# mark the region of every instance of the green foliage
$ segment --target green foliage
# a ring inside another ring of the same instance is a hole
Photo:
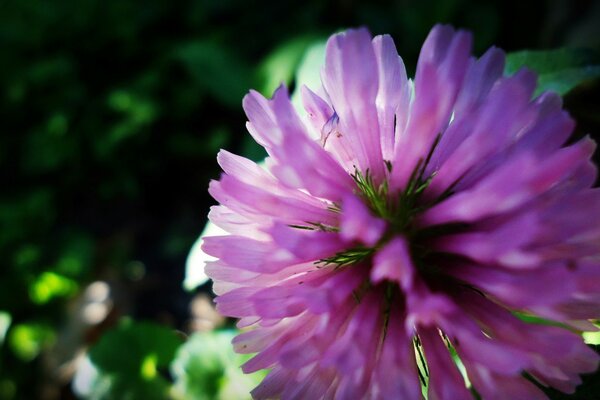
[[[56,297],[72,296],[77,292],[78,288],[77,282],[73,280],[56,273],[50,272],[44,272],[29,286],[29,295],[32,301],[37,304],[44,304]]]
[[[156,324],[147,322],[135,322],[128,320],[123,320],[116,328],[104,334],[98,343],[92,347],[89,354],[92,362],[99,372],[90,394],[90,398],[115,399],[167,399],[170,386],[169,382],[164,373],[174,357],[181,340],[174,331]]]
[[[249,66],[244,63],[233,49],[220,45],[217,40],[200,40],[185,44],[175,50],[175,58],[181,61],[199,88],[206,91],[223,103],[233,107],[240,104],[240,100],[247,91],[253,86],[252,71]]]
[[[580,85],[597,78],[600,77],[600,57],[596,54],[588,50],[564,48],[546,51],[536,51],[530,50],[520,51],[508,54],[506,62],[505,72],[510,75],[514,73],[522,67],[527,67],[538,73],[538,86],[536,90],[536,94],[549,90],[554,91],[562,95],[566,94]]]
[[[583,333],[583,337],[586,343],[597,346],[600,345],[600,325],[599,321],[595,321],[595,325],[598,330],[598,331],[589,332],[585,332]]]
[[[177,356],[171,366],[171,371],[175,380],[174,391],[175,398],[185,400],[207,400],[250,399],[249,391],[259,384],[266,374],[265,372],[259,372],[249,375],[243,374],[239,366],[250,357],[239,355],[233,352],[231,341],[235,335],[236,331],[215,331],[217,332],[197,333],[191,336],[186,343],[178,351]]]
[[[308,49],[315,45],[313,43],[324,41],[324,39],[318,40],[313,35],[297,37],[280,45],[271,52],[263,62],[258,71],[264,83],[260,91],[269,97],[280,84],[284,84],[289,85],[300,65],[306,65],[305,55]],[[296,83],[297,86],[302,83],[297,80]]]
[[[317,39],[310,44],[306,49],[299,63],[295,73],[296,89],[293,94],[292,101],[297,110],[302,110],[301,92],[300,88],[304,85],[314,89],[320,86],[320,72],[325,60],[326,40],[324,39]]]
[[[124,320],[118,327],[106,333],[98,343],[91,348],[89,355],[93,369],[90,373],[93,378],[89,387],[83,388],[87,399],[140,399],[211,400],[250,399],[249,391],[259,383],[267,373],[261,372],[249,375],[243,374],[239,366],[250,357],[234,353],[230,342],[237,331],[218,331],[193,334],[185,343],[171,330],[156,324]]]
[[[478,54],[493,43],[510,50],[568,45],[565,38],[583,45],[594,44],[595,33],[582,35],[576,28],[595,21],[583,11],[587,6],[564,5],[565,19],[559,24],[539,16],[553,15],[551,2],[477,2],[473,0],[436,0],[429,2],[327,2],[308,0],[301,3],[266,0],[258,6],[252,2],[208,0],[194,1],[7,0],[0,3],[0,178],[0,253],[3,261],[0,280],[0,399],[41,398],[42,386],[49,383],[49,372],[44,367],[49,350],[59,347],[61,336],[72,328],[77,315],[71,312],[90,281],[109,279],[120,296],[114,297],[115,314],[129,314],[136,318],[158,318],[181,330],[187,325],[189,296],[180,292],[185,255],[205,223],[206,210],[214,203],[205,192],[209,181],[220,174],[214,155],[221,147],[256,160],[264,158],[265,152],[246,133],[240,99],[252,87],[267,96],[281,81],[291,87],[316,86],[324,56],[324,37],[345,27],[366,26],[375,34],[391,33],[411,74],[423,39],[433,23],[448,22],[473,31]],[[170,329],[134,324],[103,333],[114,321],[110,319],[100,326],[90,327],[72,342],[72,357],[100,337],[99,372],[96,398],[113,397],[118,389],[150,399],[172,386],[167,369],[172,361],[158,348],[175,349]],[[544,70],[540,81],[556,83],[557,73],[569,88],[597,70],[581,70],[584,60],[559,64],[560,68]],[[597,104],[584,97],[569,110],[590,133],[598,132]],[[194,392],[194,381],[172,370],[181,396]],[[185,363],[194,364],[205,351],[193,335]],[[235,380],[233,368],[218,379],[223,399]],[[529,52],[526,57],[509,56],[509,64],[527,64],[539,69]],[[110,362],[133,352],[135,361]],[[132,384],[139,389],[130,389],[122,377],[135,375]],[[134,332],[137,328],[148,336],[158,335],[156,343]],[[224,354],[232,350],[220,338]],[[68,396],[69,387],[53,388]],[[294,105],[300,105],[296,90]]]
[[[34,359],[44,347],[47,347],[53,343],[55,336],[52,327],[46,324],[36,323],[30,323],[26,324],[19,324],[12,327],[9,332],[9,344],[16,356],[24,361],[30,361]]]
[[[9,313],[2,311],[0,311],[0,349],[4,343],[7,331],[10,326],[12,319],[11,315]]]

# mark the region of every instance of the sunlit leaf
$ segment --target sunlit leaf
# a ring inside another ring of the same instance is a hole
[[[307,49],[313,45],[317,39],[312,35],[304,35],[285,42],[273,50],[263,62],[259,69],[259,73],[263,81],[262,87],[260,91],[266,96],[270,97],[274,90],[281,84],[289,85],[294,77],[298,65],[305,55]]]
[[[538,75],[538,86],[536,90],[536,94],[549,90],[554,91],[562,95],[566,94],[583,83],[600,77],[600,60],[597,55],[589,51],[579,49],[562,48],[558,49],[545,51],[536,51],[528,50],[511,53],[507,55],[505,73],[511,75],[524,66],[535,71]]]
[[[177,334],[171,329],[150,322],[134,322],[130,320],[123,320],[117,327],[105,333],[89,352],[90,359],[98,373],[98,377],[93,381],[100,386],[88,388],[91,394],[110,392],[110,398],[133,399],[166,399],[170,385],[163,372],[170,364],[181,341]]]
[[[321,68],[324,63],[325,55],[326,42],[323,38],[319,40],[316,40],[307,48],[297,69],[295,77],[296,85],[296,89],[292,97],[292,102],[297,110],[301,110],[302,106],[300,92],[300,88],[305,85],[315,91],[321,84],[320,77]]]
[[[178,351],[176,357],[171,366],[171,372],[175,379],[174,391],[178,399],[187,400],[222,400],[237,399],[242,400],[251,398],[249,393],[265,376],[265,372],[258,372],[254,374],[246,375],[238,367],[250,357],[234,353],[230,342],[237,332],[231,331],[214,331],[193,334],[189,339]]]
[[[600,345],[600,332],[584,332],[583,335],[584,341],[588,344],[596,345]]]
[[[78,286],[77,282],[59,274],[52,272],[43,272],[36,280],[30,284],[29,291],[30,299],[36,304],[44,304],[57,297],[66,297],[74,295],[78,291]]]
[[[10,313],[4,311],[0,311],[0,348],[3,344],[6,336],[7,331],[10,326],[12,319]]]
[[[22,269],[27,268],[35,264],[38,260],[41,252],[39,246],[28,243],[23,245],[16,250],[13,256],[13,263],[18,269]]]
[[[205,283],[209,280],[208,276],[205,274],[204,269],[207,263],[216,260],[216,258],[209,255],[204,252],[201,247],[203,242],[203,237],[215,236],[222,235],[226,233],[223,229],[210,222],[207,222],[206,226],[192,247],[186,261],[186,266],[185,279],[183,283],[184,288],[189,291],[193,290]]]
[[[198,40],[179,47],[175,53],[175,58],[180,61],[187,70],[194,82],[224,104],[234,107],[239,107],[242,97],[252,86],[252,74],[250,69],[236,54],[233,48],[223,46],[215,41],[207,40]]]
[[[31,361],[37,356],[44,347],[49,345],[54,341],[55,335],[54,331],[48,325],[37,323],[32,323],[30,324],[19,324],[12,327],[9,331],[9,344],[12,350],[17,357],[24,361]]]
[[[108,156],[110,153],[128,139],[137,135],[147,132],[147,128],[159,115],[158,107],[152,100],[141,94],[136,93],[129,90],[120,89],[110,92],[107,98],[107,106],[119,115],[119,120],[104,134],[98,137],[94,143],[97,154],[104,157]]]
[[[600,330],[599,331],[591,332],[584,332],[583,335],[584,340],[587,344],[594,345],[600,345]],[[599,330],[600,328],[600,324],[598,320],[597,322],[596,320],[595,325]]]
[[[85,232],[74,230],[61,237],[62,244],[58,258],[52,268],[56,272],[71,278],[80,277],[88,271],[92,263],[92,259],[94,250],[94,243],[92,238]]]
[[[0,379],[0,398],[3,399],[14,399],[17,391],[17,388],[15,382],[11,379]]]

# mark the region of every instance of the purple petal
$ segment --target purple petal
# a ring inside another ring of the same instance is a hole
[[[316,136],[321,138],[321,143],[324,144],[323,132],[323,128],[334,113],[334,111],[328,103],[322,98],[311,90],[306,86],[301,86],[301,95],[304,108],[307,114],[307,118],[316,134]]]
[[[492,87],[498,79],[502,77],[505,61],[505,52],[497,48],[492,47],[475,62],[471,64],[466,74],[464,83],[456,103],[455,113],[460,114],[467,113],[471,111],[480,104],[489,93]]]
[[[248,130],[256,141],[268,151],[282,142],[283,138],[283,134],[277,125],[275,116],[272,110],[268,100],[259,93],[253,90],[243,98],[243,108],[249,120],[247,124]]]
[[[259,400],[275,398],[283,391],[287,383],[293,380],[295,373],[281,367],[277,367],[272,369],[259,385],[254,389],[251,392],[253,399]]]
[[[349,242],[357,240],[368,246],[374,246],[379,240],[383,234],[386,228],[386,224],[384,220],[372,216],[367,206],[354,195],[344,197],[342,214],[340,224],[340,236],[345,240]]]
[[[410,90],[403,61],[398,54],[392,38],[387,34],[373,38],[373,46],[378,66],[379,86],[376,99],[381,139],[382,155],[384,159],[391,160],[394,150],[396,130],[403,132],[408,116],[410,97]]]
[[[504,68],[504,52],[496,48],[491,47],[480,59],[471,62],[466,74],[464,84],[459,94],[455,107],[454,114],[459,120],[463,116],[467,116],[467,122],[456,123],[444,132],[431,158],[426,170],[426,176],[431,175],[464,140],[470,134],[471,130],[470,125],[473,118],[469,116],[486,100],[492,87],[502,75]]]
[[[348,245],[340,239],[340,235],[334,232],[328,232],[316,231],[293,228],[283,224],[276,224],[268,232],[279,247],[288,251],[299,259],[308,261],[311,260],[317,260],[329,257],[342,250]]]
[[[536,160],[529,154],[524,154],[513,159],[493,172],[472,189],[461,192],[425,212],[419,222],[425,225],[460,221],[472,222],[482,218],[512,211],[550,189],[561,181],[569,178],[582,164],[586,163],[594,149],[594,143],[585,139],[574,145],[560,150],[545,160]]]
[[[396,147],[392,175],[391,188],[404,188],[420,160],[424,161],[431,148],[438,133],[445,129],[450,119],[455,100],[461,87],[465,73],[469,64],[469,54],[471,46],[471,35],[463,31],[454,32],[451,27],[438,25],[432,29],[424,44],[419,57],[414,85],[415,95],[407,128],[405,134],[400,137]]]
[[[530,244],[541,230],[539,218],[531,214],[526,214],[519,218],[513,219],[492,229],[479,232],[473,231],[466,233],[445,236],[437,240],[433,245],[437,250],[460,254],[482,263],[498,264],[518,268],[533,268],[539,265],[540,257],[527,251],[525,247]]]
[[[536,75],[523,71],[515,76],[501,80],[496,84],[478,110],[456,117],[444,135],[449,137],[440,146],[435,160],[436,164],[432,164],[437,172],[427,190],[428,193],[440,194],[454,183],[468,171],[483,160],[507,146],[517,133],[535,117],[532,110],[527,106],[535,87]]]
[[[430,399],[442,400],[465,399],[471,398],[471,395],[465,384],[464,380],[451,358],[448,350],[442,340],[436,328],[423,328],[418,330],[419,337],[423,347],[430,375],[429,382],[428,395]]]
[[[271,242],[264,242],[251,239],[241,236],[231,236],[222,236],[206,237],[203,242],[202,249],[207,254],[218,258],[224,263],[232,267],[241,268],[255,272],[272,273],[294,264],[302,261],[289,252],[276,246]]]
[[[301,225],[307,222],[318,221],[322,223],[334,226],[337,222],[337,215],[327,209],[327,203],[313,198],[309,199],[302,198],[303,192],[292,193],[288,191],[278,196],[277,190],[282,188],[268,187],[257,187],[246,184],[231,176],[225,175],[218,182],[212,181],[209,186],[209,193],[222,204],[227,206],[231,210],[253,219],[262,215],[263,219],[272,217],[293,225]]]
[[[375,101],[379,87],[377,62],[370,35],[366,29],[358,29],[335,35],[327,41],[325,66],[322,72],[322,80],[333,107],[339,117],[339,132],[346,137],[358,161],[358,166],[361,171],[369,170],[376,180],[381,180],[384,175],[384,165],[382,157],[378,117]]]
[[[394,307],[390,312],[388,327],[378,363],[373,376],[373,380],[381,392],[381,398],[386,399],[390,399],[399,398],[409,400],[420,400],[422,397],[420,384],[416,368],[416,362],[414,349],[411,337],[407,336],[403,328],[403,315],[398,308]]]
[[[410,254],[408,243],[404,237],[396,237],[389,242],[380,250],[374,255],[373,265],[370,278],[373,283],[377,283],[385,279],[398,282],[402,288],[406,291],[410,290],[413,283],[415,271]]]

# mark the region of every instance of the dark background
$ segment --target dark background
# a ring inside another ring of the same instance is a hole
[[[51,377],[46,356],[73,317],[72,309],[90,282],[110,282],[113,300],[111,311],[100,323],[88,326],[73,348],[93,343],[122,316],[152,321],[189,334],[190,302],[196,294],[210,291],[208,284],[189,294],[182,289],[186,255],[205,224],[211,200],[206,191],[209,180],[220,175],[215,159],[219,147],[257,159],[262,154],[246,133],[240,99],[252,87],[270,95],[275,68],[293,88],[293,72],[307,44],[343,28],[364,25],[374,34],[391,33],[411,75],[422,43],[433,23],[444,22],[473,31],[476,55],[493,44],[507,50],[545,49],[566,46],[600,49],[600,1],[496,1],[460,0],[438,1],[261,1],[206,0],[200,1],[0,0],[0,310],[10,314],[12,321],[3,344],[0,340],[0,399],[70,398],[69,373],[61,381]],[[598,84],[590,83],[567,95],[565,106],[579,121],[578,132],[600,133]]]

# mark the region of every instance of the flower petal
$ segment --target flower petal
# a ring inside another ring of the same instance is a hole
[[[385,168],[382,157],[381,144],[377,109],[375,105],[375,101],[379,87],[377,62],[370,35],[366,29],[356,29],[335,35],[327,41],[325,66],[322,72],[322,81],[325,89],[339,118],[339,132],[346,137],[350,146],[358,161],[357,167],[362,171],[369,170],[376,180],[381,180],[384,175]]]
[[[399,236],[393,239],[385,245],[382,249],[378,251],[374,257],[370,278],[373,283],[378,283],[385,279],[398,282],[402,288],[406,291],[410,290],[413,284],[415,271],[410,254],[408,243],[405,238]]]
[[[353,195],[344,197],[342,214],[340,224],[340,237],[349,242],[357,240],[371,247],[377,243],[383,234],[386,228],[386,224],[384,220],[374,217],[370,212],[366,205],[355,196]]]
[[[406,187],[410,177],[420,162],[424,162],[438,134],[444,130],[450,120],[455,101],[462,85],[463,79],[469,64],[469,54],[471,47],[471,35],[463,31],[456,32],[448,26],[438,25],[432,29],[424,44],[419,57],[414,85],[415,96],[405,134],[400,136],[395,151],[390,187],[397,190]]]

